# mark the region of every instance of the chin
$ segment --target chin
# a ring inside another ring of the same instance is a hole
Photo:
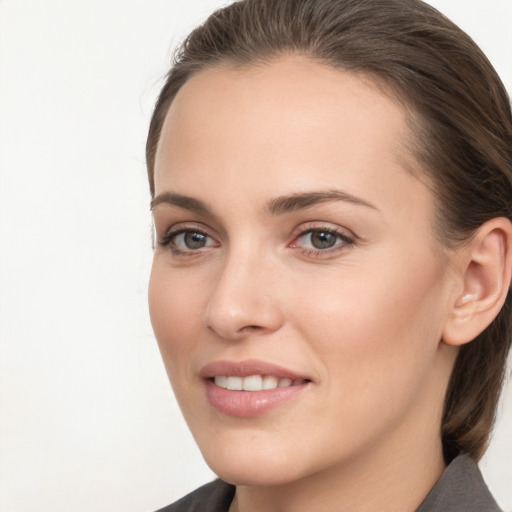
[[[339,453],[334,457],[332,452],[328,455],[321,456],[321,447],[305,443],[303,439],[297,439],[291,432],[289,436],[274,436],[268,432],[264,435],[249,431],[233,433],[234,435],[218,432],[214,443],[198,439],[198,444],[204,458],[211,470],[223,480],[234,485],[251,486],[283,486],[320,472],[330,466],[339,462]]]
[[[267,436],[263,439],[255,433],[247,432],[239,432],[230,436],[224,432],[220,432],[208,439],[196,439],[203,456],[210,469],[223,480],[234,485],[252,485],[257,486],[280,485],[288,483],[301,477],[301,469],[298,462],[308,457],[306,456],[297,457],[297,447],[290,449],[283,440],[278,441],[271,436]],[[214,442],[210,442],[213,438]]]
[[[278,486],[285,485],[300,479],[302,475],[299,472],[290,470],[289,465],[283,463],[275,458],[263,464],[259,461],[243,460],[236,460],[222,461],[216,460],[211,464],[206,460],[209,466],[216,475],[223,480],[231,484],[238,486]]]

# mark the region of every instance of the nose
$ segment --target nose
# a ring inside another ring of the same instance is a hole
[[[276,280],[272,273],[271,265],[265,265],[262,259],[242,257],[233,255],[225,261],[221,272],[208,302],[204,320],[207,327],[223,339],[235,341],[240,340],[250,335],[264,335],[277,331],[283,324],[284,319],[275,290]]]

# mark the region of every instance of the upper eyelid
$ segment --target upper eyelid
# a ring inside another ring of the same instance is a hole
[[[349,246],[352,246],[359,242],[359,239],[353,231],[345,227],[338,224],[322,221],[309,221],[298,225],[294,230],[292,240],[288,243],[288,247],[305,251],[316,251],[318,256],[324,255],[326,257],[330,254],[331,256]],[[322,249],[313,249],[305,247],[301,247],[298,242],[303,237],[311,233],[318,232],[324,231],[329,233],[338,237],[339,239],[333,247]]]
[[[184,222],[174,224],[169,227],[159,236],[157,232],[157,242],[160,247],[166,247],[170,245],[175,237],[183,233],[188,232],[195,232],[200,233],[212,239],[217,243],[219,243],[217,237],[213,236],[210,232],[210,230],[205,227],[196,225],[193,226],[188,223]],[[180,224],[184,224],[181,227]]]
[[[158,239],[176,229],[177,232],[182,229],[187,230],[197,230],[206,234],[219,241],[226,236],[225,230],[220,225],[199,219],[189,219],[179,216],[178,218],[166,216],[158,217],[154,215],[153,223],[155,227],[155,232]]]
[[[355,243],[355,237],[348,235],[344,233],[339,230],[334,229],[318,228],[310,228],[296,234],[292,241],[291,245],[293,246],[297,240],[304,237],[305,235],[316,232],[326,232],[332,235],[339,237],[344,244],[351,243],[349,244]]]
[[[337,228],[325,225],[326,226],[316,226],[304,228],[300,229],[296,234],[296,236],[299,236],[310,232],[325,231],[331,233],[342,235],[344,235],[345,230],[340,228]]]
[[[319,231],[324,230],[333,233],[338,234],[354,240],[357,238],[356,234],[351,230],[345,227],[330,222],[320,221],[307,221],[309,222],[304,222],[295,227],[292,233],[295,238],[309,232],[314,231]]]
[[[186,221],[182,222],[176,222],[169,226],[164,230],[163,235],[164,236],[171,234],[175,234],[188,231],[196,231],[202,233],[211,237],[214,238],[216,237],[212,234],[212,229],[200,222],[189,222]]]

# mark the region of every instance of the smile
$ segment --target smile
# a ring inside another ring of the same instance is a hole
[[[237,391],[256,391],[269,390],[304,384],[307,380],[303,379],[298,379],[282,378],[272,375],[251,375],[246,377],[232,376],[215,376],[213,380],[217,386],[228,390]]]
[[[313,386],[313,380],[305,375],[269,362],[253,360],[235,361],[219,360],[208,364],[201,369],[200,374],[205,385],[205,392],[208,401],[213,408],[224,415],[247,418],[263,415],[274,409],[279,408],[297,400]]]

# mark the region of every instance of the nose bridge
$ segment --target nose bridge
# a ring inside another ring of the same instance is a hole
[[[207,327],[226,339],[239,339],[250,333],[257,332],[261,334],[274,331],[279,328],[282,322],[282,316],[277,299],[272,293],[272,282],[270,262],[261,251],[251,251],[250,246],[234,251],[230,251],[225,258],[219,277],[210,297],[206,311],[205,320]]]

